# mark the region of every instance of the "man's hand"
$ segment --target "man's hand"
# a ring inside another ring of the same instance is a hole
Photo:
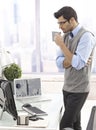
[[[64,59],[63,63],[63,67],[66,69],[67,69],[72,66],[71,65],[67,60],[68,59]]]
[[[56,35],[55,33],[54,39],[55,43],[59,46],[62,46],[63,43],[64,45],[63,38],[61,35],[62,34],[57,33]]]
[[[87,62],[87,65],[90,65],[92,61],[92,56],[90,56]]]

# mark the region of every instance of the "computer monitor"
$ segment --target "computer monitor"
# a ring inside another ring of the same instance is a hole
[[[15,98],[18,99],[22,99],[23,97],[23,99],[27,97],[27,98],[30,97],[34,97],[41,96],[41,79],[39,78],[29,78],[27,79],[14,79],[14,88]]]
[[[2,115],[4,111],[6,111],[13,116],[13,119],[17,119],[18,114],[17,113],[15,102],[12,89],[12,86],[10,82],[5,80],[0,80],[0,106],[2,110],[1,117],[2,119]]]

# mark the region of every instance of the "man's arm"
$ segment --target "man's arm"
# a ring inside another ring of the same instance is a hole
[[[54,37],[55,42],[61,49],[64,54],[66,60],[64,62],[66,63],[64,63],[66,67],[66,64],[68,64],[68,66],[72,64],[71,63],[73,55],[71,52],[66,46],[63,41],[63,39],[61,35],[60,34],[56,34],[55,39]]]
[[[76,69],[79,70],[88,64],[92,63],[88,61],[90,61],[90,58],[89,58],[96,44],[96,40],[91,33],[87,32],[85,33],[84,33],[80,40],[80,42],[79,42],[76,50],[76,54],[72,54],[71,52],[66,46],[63,41],[63,40],[62,36],[58,35],[56,35],[55,40],[56,44],[59,46],[63,53],[65,57],[65,58],[69,64],[70,65]]]

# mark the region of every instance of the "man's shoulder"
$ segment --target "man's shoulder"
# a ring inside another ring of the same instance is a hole
[[[87,29],[83,27],[81,27],[80,30],[87,35],[91,35],[95,37],[94,33],[88,29]]]

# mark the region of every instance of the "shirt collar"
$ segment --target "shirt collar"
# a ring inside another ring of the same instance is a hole
[[[78,32],[81,28],[81,25],[79,23],[76,27],[75,29],[74,27],[74,30],[72,32],[74,36],[76,36]]]

